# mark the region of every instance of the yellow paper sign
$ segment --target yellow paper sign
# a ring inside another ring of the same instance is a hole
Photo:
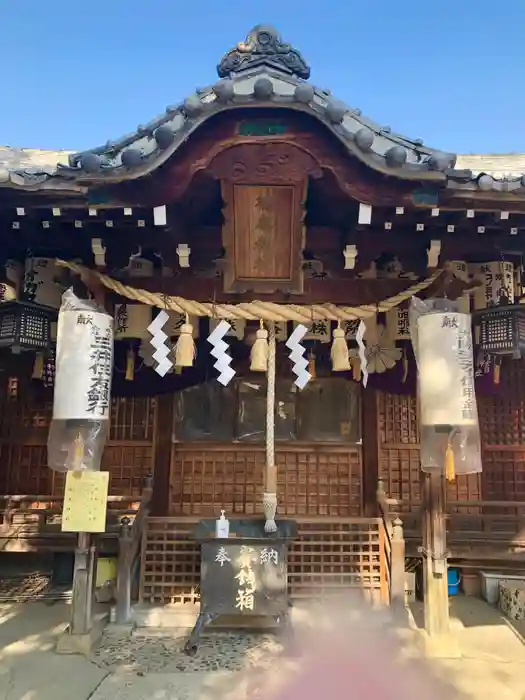
[[[87,532],[96,533],[105,531],[109,477],[109,471],[68,471],[66,478],[65,493],[62,520],[62,532]]]

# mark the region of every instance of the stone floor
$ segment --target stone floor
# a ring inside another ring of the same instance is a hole
[[[254,634],[246,632],[215,632],[202,637],[197,654],[193,657],[185,655],[183,648],[187,632],[176,630],[170,633],[165,630],[160,633],[138,633],[126,638],[120,638],[108,631],[93,658],[98,665],[112,671],[121,670],[134,671],[142,674],[161,671],[167,673],[176,672],[241,671],[251,667],[266,668],[283,657],[283,644],[279,637],[269,634]]]
[[[91,659],[75,656],[58,656],[54,651],[55,643],[68,618],[69,606],[63,603],[47,604],[0,605],[0,700],[92,700],[280,700],[280,693],[286,685],[285,700],[360,700],[366,694],[386,700],[422,700],[451,700],[457,696],[466,700],[525,700],[525,644],[519,630],[511,627],[497,611],[474,599],[460,599],[452,603],[453,632],[460,645],[462,658],[433,661],[429,666],[418,661],[412,643],[417,635],[415,630],[397,637],[397,650],[386,644],[392,630],[382,618],[365,613],[346,615],[342,609],[315,615],[316,634],[309,637],[312,627],[300,628],[304,647],[297,656],[291,656],[281,638],[271,634],[254,634],[243,632],[215,632],[203,637],[196,657],[187,657],[182,651],[186,633],[161,630],[124,636],[108,627],[100,646]],[[410,652],[405,660],[398,652],[401,646]]]

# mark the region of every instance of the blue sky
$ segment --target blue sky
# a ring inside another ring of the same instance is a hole
[[[257,23],[271,23],[303,54],[312,69],[312,82],[384,125],[413,138],[421,138],[430,146],[461,153],[490,152],[525,152],[525,0],[345,0],[262,1],[258,3],[199,0],[184,3],[169,0],[0,0],[0,43],[2,58],[0,114],[0,144],[21,147],[85,149],[127,133],[193,92],[196,87],[213,83],[217,61]]]

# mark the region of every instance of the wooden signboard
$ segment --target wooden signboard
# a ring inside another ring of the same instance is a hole
[[[201,556],[201,594],[202,604],[214,610],[220,610],[220,614],[263,615],[279,615],[287,610],[287,546],[284,542],[255,543],[243,544],[238,541],[217,540],[202,545]]]
[[[302,252],[304,245],[304,207],[309,176],[320,176],[320,170],[314,158],[305,151],[289,143],[276,142],[241,144],[225,149],[212,161],[211,172],[221,183],[224,208],[223,242],[226,253],[226,264],[224,274],[224,291],[264,293],[283,291],[298,294],[303,292]]]
[[[230,520],[230,532],[237,535],[226,539],[217,539],[211,535],[215,520],[204,520],[199,523],[194,536],[201,542],[201,607],[198,619],[184,647],[187,654],[195,654],[201,633],[205,626],[222,615],[261,616],[272,616],[287,633],[291,633],[289,621],[289,604],[287,592],[287,568],[288,544],[296,535],[296,523],[292,521],[277,521],[278,532],[272,537],[264,534],[264,521]]]

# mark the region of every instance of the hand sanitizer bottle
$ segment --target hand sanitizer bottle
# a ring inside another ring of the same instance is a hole
[[[229,538],[229,521],[225,517],[225,511],[221,510],[220,518],[216,520],[216,538]]]

